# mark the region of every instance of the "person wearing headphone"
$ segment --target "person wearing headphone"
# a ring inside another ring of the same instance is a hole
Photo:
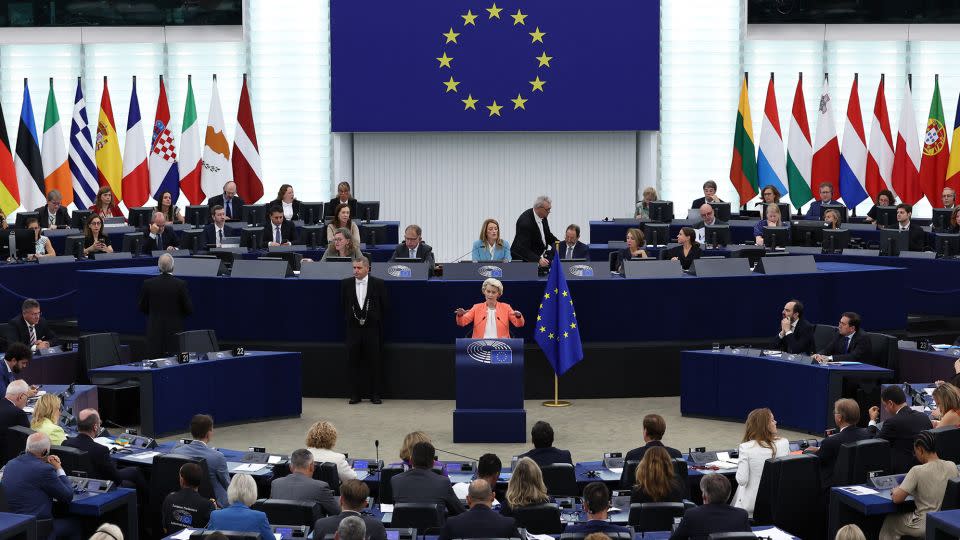
[[[926,513],[940,510],[947,482],[959,475],[956,464],[950,461],[940,459],[936,451],[935,436],[929,431],[922,431],[915,440],[913,448],[915,457],[921,463],[912,467],[907,473],[903,481],[891,493],[891,500],[896,504],[902,504],[908,496],[913,496],[916,508],[911,512],[887,515],[884,521],[879,536],[880,540],[895,540],[903,536],[925,538]]]

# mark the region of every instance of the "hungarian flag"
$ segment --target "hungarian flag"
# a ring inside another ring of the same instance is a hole
[[[865,187],[865,181],[867,154],[866,141],[858,92],[858,75],[855,75],[848,103],[842,150],[840,162],[840,192],[846,206],[853,209],[867,198],[867,193]]]
[[[45,115],[41,157],[43,169],[45,176],[45,188],[47,193],[55,189],[62,194],[62,204],[66,206],[73,202],[73,194],[70,170],[67,161],[67,152],[64,142],[56,100],[53,87],[53,78],[50,78],[50,85]]]
[[[122,193],[122,180],[123,172],[121,155],[107,83],[107,77],[105,76],[100,110],[99,114],[95,146],[96,150],[96,161],[100,186],[109,186],[113,192],[114,204],[118,204],[123,200]]]
[[[177,149],[173,134],[169,131],[170,119],[170,113],[162,75],[160,75],[159,86],[159,92],[152,138],[151,150],[149,156],[150,190],[155,200],[160,201],[162,193],[167,192],[171,193],[172,203],[176,205],[180,193]]]
[[[800,212],[802,206],[813,198],[810,184],[811,174],[812,148],[810,132],[802,87],[802,74],[800,74],[795,93],[792,109],[791,121],[787,152],[787,171],[791,204]]]
[[[812,168],[811,185],[812,189],[817,190],[820,183],[829,182],[833,187],[834,200],[840,197],[839,175],[840,167],[840,150],[830,105],[829,84],[827,76],[825,74],[823,88],[819,101],[816,137],[812,162]]]
[[[876,96],[868,149],[866,173],[866,189],[871,198],[876,201],[880,191],[890,188],[894,157],[894,149],[888,112],[886,104],[884,87],[885,81],[882,73]]]
[[[250,204],[257,202],[263,195],[262,173],[260,157],[247,83],[247,77],[244,73],[242,89],[238,109],[238,120],[233,149],[232,161],[233,178],[237,186],[237,194]]]
[[[17,210],[20,205],[20,197],[15,166],[6,128],[2,108],[0,106],[0,208],[6,216]]]
[[[202,190],[207,197],[222,192],[224,185],[232,179],[232,169],[230,163],[230,146],[225,135],[224,120],[217,86],[216,75],[214,75],[211,96],[211,102],[205,134],[202,158],[201,183]]]
[[[894,157],[893,168],[891,175],[894,193],[902,202],[913,205],[923,197],[919,182],[920,147],[918,140],[915,116],[909,80],[905,86],[904,96],[901,102],[902,108],[898,128],[898,134]]]
[[[31,211],[44,205],[46,201],[46,194],[41,155],[39,147],[33,110],[26,79],[24,79],[24,94],[20,118],[16,148],[15,167],[19,186],[21,206],[27,211]]]
[[[145,151],[143,130],[139,105],[136,89],[136,79],[134,75],[129,108],[127,130],[123,158],[123,174],[122,181],[124,200],[128,208],[141,207],[145,204],[150,195],[149,188],[149,174]]]
[[[192,87],[192,78],[188,74],[188,86],[182,125],[181,143],[179,160],[180,187],[190,204],[200,204],[204,198],[204,194],[201,188],[201,161],[199,131],[195,102]]]
[[[960,96],[958,96],[958,108],[955,120],[952,136],[952,151],[949,159],[947,171],[946,186],[952,188],[956,192],[960,192]]]
[[[70,146],[68,156],[68,161],[73,183],[74,199],[75,204],[78,209],[85,209],[94,205],[98,189],[97,170],[88,117],[86,110],[80,77],[78,77],[70,134]]]
[[[934,207],[939,207],[949,159],[949,149],[947,135],[945,130],[944,117],[939,87],[938,75],[935,79],[935,86],[923,142],[923,155],[921,159],[919,174],[919,182],[922,192]]]
[[[747,78],[744,74],[740,95],[736,120],[733,150],[730,172],[730,179],[739,194],[741,205],[745,204],[758,193],[758,183],[757,166],[747,87]]]
[[[776,101],[774,86],[774,77],[771,73],[766,96],[757,162],[758,182],[760,187],[773,186],[778,190],[781,195],[787,195],[787,176],[783,142]]]

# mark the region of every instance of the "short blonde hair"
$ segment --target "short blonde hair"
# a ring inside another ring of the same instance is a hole
[[[646,200],[648,194],[653,194],[653,200],[658,200],[659,197],[656,189],[652,186],[648,186],[643,190],[642,195],[642,200]]]
[[[227,489],[227,497],[230,504],[239,502],[248,507],[252,506],[257,499],[257,486],[251,475],[241,473],[234,475]]]
[[[49,419],[50,421],[55,423],[60,411],[61,401],[57,394],[47,393],[40,397],[34,409],[31,427],[35,430],[39,428],[45,419]]]
[[[118,526],[110,523],[104,523],[90,536],[89,540],[123,540],[124,538],[122,531]]]
[[[867,540],[861,529],[856,524],[847,524],[838,530],[836,535],[835,540]]]
[[[332,449],[336,443],[338,436],[337,430],[333,424],[327,421],[318,421],[311,426],[307,433],[305,442],[308,448],[313,448]]]
[[[493,278],[488,278],[482,283],[481,292],[483,292],[489,286],[494,288],[498,290],[501,295],[502,295],[504,291],[504,287],[501,281],[497,279]]]
[[[432,439],[424,432],[420,431],[415,431],[407,434],[404,438],[399,455],[400,459],[406,462],[410,462],[411,460],[412,448],[418,443],[423,442],[432,443]]]

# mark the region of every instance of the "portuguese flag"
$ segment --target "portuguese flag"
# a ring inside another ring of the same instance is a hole
[[[923,143],[922,155],[919,172],[919,182],[923,193],[934,207],[940,206],[940,198],[945,182],[949,159],[949,147],[939,86],[938,76],[936,76],[934,90]]]
[[[741,206],[745,204],[758,193],[758,173],[747,88],[747,75],[744,74],[740,95],[736,122],[730,174],[730,179],[739,194]]]

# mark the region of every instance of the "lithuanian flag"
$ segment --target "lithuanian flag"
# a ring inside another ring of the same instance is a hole
[[[739,194],[741,206],[745,204],[758,193],[758,175],[754,141],[747,87],[747,77],[744,73],[740,95],[737,115],[730,173],[730,179]]]

